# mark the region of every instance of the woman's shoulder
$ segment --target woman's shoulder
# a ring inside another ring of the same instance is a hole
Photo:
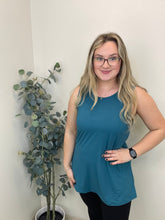
[[[77,86],[77,87],[73,89],[72,94],[71,96],[76,97],[76,99],[79,93],[80,87],[81,86]]]
[[[155,102],[151,96],[149,94],[146,89],[142,88],[143,87],[136,86],[135,89],[136,96],[137,102],[137,107],[138,109],[142,108],[143,109],[148,107],[149,105],[149,107],[153,106]]]
[[[146,89],[139,86],[136,86],[134,89],[134,90],[136,94],[136,96],[140,96],[147,95],[148,94]]]
[[[77,87],[73,89],[70,99],[70,100],[75,101],[76,101],[79,93],[80,87],[81,86],[77,86]]]
[[[153,99],[147,90],[147,89],[144,88],[139,86],[136,86],[134,92],[135,90],[135,92],[137,99],[141,100],[140,99],[142,100],[143,99],[148,99],[153,100]]]

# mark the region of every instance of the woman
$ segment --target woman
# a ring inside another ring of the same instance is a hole
[[[97,37],[90,49],[85,70],[79,85],[73,92],[70,99],[68,109],[68,115],[64,140],[64,166],[71,185],[79,192],[82,199],[88,207],[89,216],[91,220],[128,220],[130,210],[131,202],[136,196],[134,181],[131,168],[131,160],[141,155],[150,150],[162,141],[165,137],[165,121],[155,103],[146,90],[139,86],[132,75],[126,48],[121,38],[116,33],[107,33]],[[140,116],[150,131],[141,140],[129,149],[127,146],[126,141],[129,135],[129,131],[133,123],[136,113]]]

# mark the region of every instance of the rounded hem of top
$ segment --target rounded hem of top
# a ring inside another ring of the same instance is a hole
[[[121,201],[116,203],[116,200],[115,202],[113,201],[108,202],[108,201],[103,198],[99,193],[94,190],[80,190],[75,187],[75,189],[78,193],[82,194],[80,193],[84,194],[87,193],[92,192],[98,195],[103,203],[109,206],[121,206],[126,204],[137,198],[137,194],[136,193],[131,195],[129,198],[130,199],[126,199],[121,202]]]

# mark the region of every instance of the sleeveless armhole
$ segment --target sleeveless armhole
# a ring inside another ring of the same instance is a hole
[[[77,109],[79,105],[79,103],[77,106],[77,100],[80,94],[80,86],[78,90],[78,91],[75,102],[76,106]],[[75,87],[75,89],[76,89],[76,88]]]
[[[82,103],[83,105],[84,98],[82,96],[81,99],[79,102],[78,106],[77,107],[81,105]],[[80,89],[79,87],[78,95],[77,96],[77,100],[79,97],[80,93]]]

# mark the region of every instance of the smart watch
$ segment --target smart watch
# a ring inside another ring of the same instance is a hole
[[[134,159],[137,157],[137,153],[136,152],[133,148],[129,148],[129,152],[130,156]]]

